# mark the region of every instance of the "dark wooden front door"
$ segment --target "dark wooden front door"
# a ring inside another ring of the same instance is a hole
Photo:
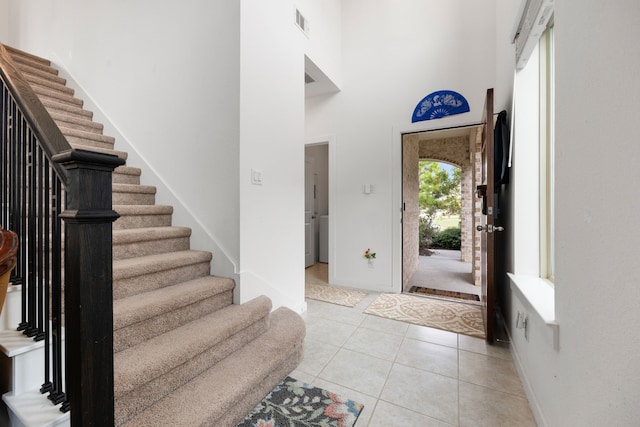
[[[477,227],[481,234],[481,294],[486,335],[486,340],[492,344],[494,340],[495,308],[495,280],[494,261],[495,251],[494,234],[495,230],[494,225],[495,198],[494,194],[494,131],[493,108],[493,89],[488,89],[486,95],[483,115],[482,148],[482,183],[478,188],[478,195],[483,198],[483,208],[482,223]]]

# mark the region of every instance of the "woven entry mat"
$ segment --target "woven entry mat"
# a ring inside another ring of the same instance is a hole
[[[431,327],[448,331],[481,338],[485,338],[483,315],[481,306],[477,305],[453,302],[431,298],[425,298],[403,294],[381,294],[363,313],[423,326]]]
[[[349,307],[354,307],[367,296],[368,293],[357,291],[325,285],[321,285],[309,283],[305,283],[305,297],[311,299],[327,302]]]

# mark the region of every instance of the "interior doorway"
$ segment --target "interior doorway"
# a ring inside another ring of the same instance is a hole
[[[478,144],[480,140],[481,125],[473,125],[453,128],[403,134],[402,139],[402,187],[403,209],[402,227],[403,245],[402,268],[403,292],[416,291],[416,287],[480,295],[480,264],[479,257],[480,243],[475,227],[481,213],[481,206],[475,196],[475,186],[478,179],[477,174],[481,169]],[[428,160],[446,165],[460,170],[460,219],[459,226],[460,250],[432,248],[428,251],[420,251],[420,229],[425,223],[424,196],[421,209],[420,196],[420,162]]]
[[[305,149],[305,268],[310,268],[317,264],[324,264],[318,267],[328,273],[329,253],[329,142],[325,143],[306,144]]]

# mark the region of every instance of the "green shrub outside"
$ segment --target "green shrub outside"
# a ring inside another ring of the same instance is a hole
[[[432,237],[431,248],[450,249],[459,250],[461,247],[461,228],[448,228],[436,234]]]
[[[438,228],[433,223],[432,217],[425,217],[421,216],[419,219],[419,248],[424,249],[428,248],[432,245],[433,236],[438,233]]]

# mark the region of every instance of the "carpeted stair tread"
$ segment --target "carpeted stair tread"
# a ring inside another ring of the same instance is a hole
[[[156,187],[147,185],[127,184],[120,184],[114,183],[112,186],[112,203],[115,205],[151,205],[155,204]]]
[[[92,142],[109,149],[113,149],[113,145],[115,144],[115,138],[110,136],[104,135],[100,133],[66,127],[62,123],[58,123],[58,125],[63,134],[66,136],[70,143],[75,143],[71,140],[74,139],[80,141],[88,141]],[[79,142],[81,144],[83,143]]]
[[[112,209],[121,215],[158,215],[171,214],[173,211],[173,207],[169,205],[114,205]]]
[[[156,187],[154,186],[133,184],[113,184],[112,189],[113,193],[130,193],[147,194],[151,194],[156,195]]]
[[[189,227],[179,226],[167,226],[165,227],[150,227],[127,230],[114,230],[112,233],[112,238],[114,245],[139,242],[153,240],[157,240],[165,238],[180,237],[187,237],[191,235],[191,230]]]
[[[55,111],[59,112],[63,114],[68,114],[83,118],[92,119],[94,113],[90,111],[76,105],[72,105],[57,101],[56,99],[41,98],[41,101],[45,107],[49,112]]]
[[[121,351],[213,312],[233,304],[233,289],[235,285],[233,280],[214,276],[207,276],[171,286],[114,301],[113,307],[114,323],[114,352]]]
[[[155,254],[133,259],[113,260],[113,282],[132,277],[138,277],[146,274],[160,272],[184,266],[206,262],[210,262],[213,255],[209,252],[192,250],[187,250],[183,251],[176,251],[171,253]]]
[[[56,123],[62,128],[75,129],[88,132],[92,132],[98,134],[102,134],[104,126],[101,123],[95,122],[90,119],[72,114],[66,114],[57,110],[53,110],[48,112]]]
[[[268,316],[272,306],[268,297],[260,296],[246,303],[238,305],[231,305],[194,321],[118,353],[114,354],[114,391],[116,396],[129,392],[173,369],[183,362],[192,358],[248,327],[258,320]]]
[[[38,96],[40,99],[44,98],[56,101],[57,102],[74,106],[79,107],[83,107],[83,100],[75,97],[49,88],[49,87],[31,84],[33,90]]]
[[[178,251],[125,259],[114,259],[113,264],[113,292],[114,300],[177,284],[186,281],[210,275],[212,255],[210,252],[189,250],[185,251]]]
[[[67,87],[65,83],[59,83],[39,76],[28,72],[23,72],[23,75],[32,87],[36,87],[57,92],[62,95],[74,97],[75,90],[69,87]]]
[[[191,234],[191,229],[187,227],[169,226],[163,227],[153,227],[113,230],[112,234],[113,246],[113,260],[131,258],[155,254],[189,249],[189,238]]]
[[[51,64],[50,60],[41,57],[19,49],[12,46],[4,45],[5,49],[9,52],[14,59],[17,57],[44,65],[48,66]]]
[[[114,245],[139,242],[153,240],[159,240],[164,238],[181,237],[189,237],[191,234],[191,230],[189,227],[175,226],[169,226],[165,227],[151,227],[128,230],[115,230],[112,232]]]
[[[32,86],[36,85],[40,87],[47,88],[65,94],[73,96],[75,91],[73,89],[66,86],[66,81],[62,78],[62,82],[53,80],[48,78],[42,77],[38,74],[27,72],[22,72],[25,78]]]
[[[51,66],[51,61],[47,59],[32,54],[10,46],[4,45],[14,61],[21,64],[27,64],[32,67],[40,69],[45,70],[51,73],[58,74],[58,70],[52,67]]]
[[[151,205],[155,204],[156,187],[147,185],[127,184],[122,184],[114,183],[112,186],[112,203],[115,205]]]
[[[113,282],[113,298],[116,300],[170,286],[197,278],[205,277],[211,274],[211,268],[210,261],[205,261],[195,262],[193,259],[181,265],[164,270],[150,271],[139,276],[125,277]]]
[[[58,76],[58,70],[42,62],[32,60],[32,59],[24,56],[11,54],[12,58],[16,64],[23,74],[29,74],[29,73],[42,75],[40,76],[44,77],[48,74],[52,76]]]
[[[232,334],[227,338],[182,363],[174,369],[161,376],[151,380],[131,391],[120,395],[115,402],[115,425],[122,424],[132,417],[138,414],[159,400],[172,393],[190,380],[199,375],[210,367],[223,360],[235,351],[253,341],[267,330],[269,322],[268,312],[263,318],[254,318],[252,323],[245,328]],[[226,384],[220,384],[217,389],[222,390],[226,389]],[[256,316],[264,313],[255,313]]]
[[[305,333],[305,324],[301,317],[289,309],[279,308],[270,315],[270,326],[266,332],[256,339],[207,370],[143,412],[126,422],[123,426],[130,427],[147,427],[164,425],[179,426],[233,426],[243,418],[272,388],[298,365],[302,356],[302,345]],[[225,385],[224,389],[219,389],[221,384]]]
[[[16,63],[18,69],[22,72],[25,77],[29,75],[32,76],[37,77],[43,81],[51,82],[53,84],[59,84],[66,85],[66,78],[61,77],[57,74],[57,70],[51,69],[46,70],[38,68],[31,66],[27,63]],[[51,72],[52,70],[56,71],[55,73]]]
[[[172,221],[173,206],[165,205],[113,205],[113,210],[117,212],[120,216],[113,224],[113,229],[127,229],[136,228],[155,227],[170,226]]]
[[[122,184],[139,185],[140,183],[141,169],[139,168],[124,165],[116,168],[112,176],[112,180],[113,184]]]
[[[201,299],[232,290],[235,285],[232,279],[210,276],[206,276],[161,289],[114,301],[113,307],[114,319],[114,329],[120,329],[166,312],[172,311],[177,308],[192,304]]]
[[[98,132],[89,131],[85,130],[67,127],[63,125],[58,125],[65,136],[70,136],[79,138],[90,139],[95,139],[99,141],[113,145],[115,142],[115,138],[110,136],[104,135]]]

